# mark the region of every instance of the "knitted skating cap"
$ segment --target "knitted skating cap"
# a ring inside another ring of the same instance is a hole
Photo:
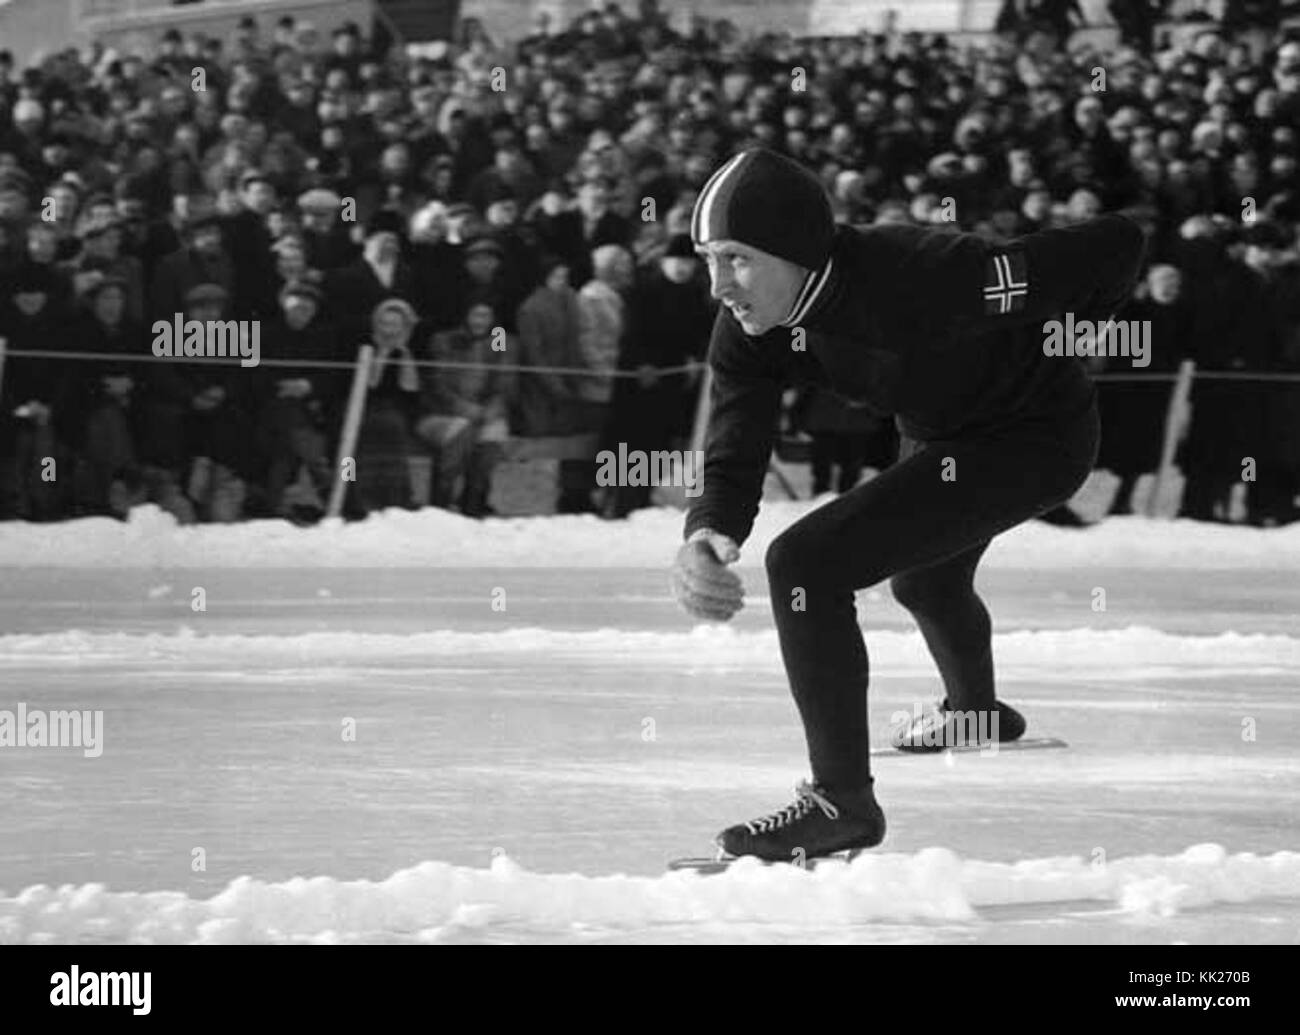
[[[827,196],[816,176],[799,163],[767,149],[753,148],[731,158],[708,180],[695,205],[690,232],[696,245],[733,239],[811,270],[820,270],[829,255],[834,231],[834,219]]]

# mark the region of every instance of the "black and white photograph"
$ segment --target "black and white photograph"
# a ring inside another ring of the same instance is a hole
[[[1300,3],[1280,0],[0,0],[0,946],[45,966],[23,995],[92,1023],[96,1006],[146,1016],[167,982],[108,950],[278,947],[328,964],[361,946],[408,946],[393,963],[418,975],[434,946],[983,948],[1043,969],[1078,947],[1149,947],[1149,965],[1079,981],[1111,1018],[1148,1007],[1247,1017],[1267,1000],[1241,949],[1300,945]],[[1219,970],[1185,968],[1167,951],[1215,946]],[[952,967],[921,954],[913,977]]]

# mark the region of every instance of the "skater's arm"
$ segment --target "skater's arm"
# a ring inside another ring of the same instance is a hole
[[[781,382],[775,371],[762,359],[764,343],[748,340],[729,313],[718,313],[708,356],[713,379],[710,397],[710,414],[705,447],[701,495],[692,502],[683,533],[688,538],[699,529],[710,529],[742,544],[750,533],[757,511],[772,449],[781,398]]]
[[[907,299],[918,313],[944,316],[979,331],[1039,324],[1073,311],[1079,318],[1106,319],[1129,297],[1140,273],[1146,246],[1145,236],[1139,225],[1124,215],[1110,214],[1075,225],[1041,231],[1005,243],[991,242],[973,233],[924,232],[899,266],[900,299]]]

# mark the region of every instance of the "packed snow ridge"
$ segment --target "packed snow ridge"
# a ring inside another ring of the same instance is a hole
[[[714,877],[679,871],[655,877],[531,873],[501,855],[485,870],[428,862],[397,872],[384,881],[343,881],[325,877],[270,883],[240,877],[211,899],[196,901],[182,892],[115,893],[98,884],[30,887],[13,898],[0,894],[0,943],[337,943],[389,941],[432,942],[526,931],[534,937],[569,937],[577,930],[634,932],[664,925],[791,924],[810,929],[847,929],[864,924],[973,922],[984,907],[1092,901],[1129,915],[1161,918],[1212,904],[1300,898],[1300,852],[1230,855],[1220,845],[1202,844],[1174,856],[1140,856],[1096,864],[1071,856],[1006,863],[964,860],[947,849],[929,848],[914,854],[863,854],[851,863],[835,863],[808,870],[747,860]]]
[[[86,568],[260,568],[457,567],[665,567],[681,538],[683,514],[670,506],[637,511],[627,521],[606,521],[587,515],[472,520],[440,509],[383,511],[355,524],[332,520],[304,529],[276,519],[229,525],[178,525],[170,515],[151,505],[135,508],[125,523],[102,517],[51,524],[0,523],[0,566]],[[1030,521],[995,539],[983,562],[985,567],[1032,569],[1106,566],[1169,569],[1300,569],[1300,524],[1275,530],[1128,517],[1112,518],[1088,529],[1066,529]],[[787,525],[828,500],[765,502],[740,564],[761,566],[767,545]]]
[[[714,625],[700,625],[682,632],[610,629],[564,630],[525,627],[488,631],[438,630],[409,634],[330,631],[282,635],[199,635],[188,627],[176,633],[106,633],[76,630],[53,633],[0,635],[0,672],[7,668],[54,669],[138,664],[142,661],[181,669],[222,663],[233,657],[262,670],[300,670],[306,657],[315,665],[377,666],[435,662],[439,659],[538,655],[555,664],[590,662],[605,664],[615,656],[621,665],[663,668],[665,658],[690,658],[693,668],[769,671],[780,662],[778,641],[774,630],[744,630]],[[1186,636],[1134,625],[1124,629],[1020,630],[994,634],[994,654],[1007,672],[1032,673],[1039,679],[1130,681],[1174,672],[1206,678],[1300,672],[1300,638],[1285,635],[1226,632],[1210,636]],[[933,662],[918,631],[865,630],[874,663],[888,668],[893,675],[932,672]]]

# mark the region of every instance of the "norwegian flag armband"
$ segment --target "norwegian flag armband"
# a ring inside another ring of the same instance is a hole
[[[990,250],[986,259],[983,290],[984,315],[1004,315],[1022,311],[1026,307],[1029,289],[1029,282],[1025,252],[1021,249]]]

